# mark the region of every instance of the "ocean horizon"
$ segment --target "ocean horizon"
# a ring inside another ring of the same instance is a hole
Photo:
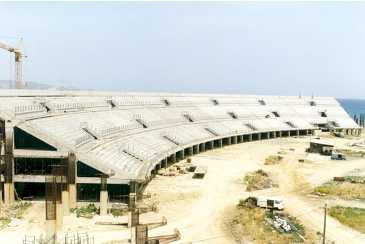
[[[353,99],[337,98],[337,100],[343,107],[349,115],[350,115],[353,119],[354,115],[365,114],[365,99]]]

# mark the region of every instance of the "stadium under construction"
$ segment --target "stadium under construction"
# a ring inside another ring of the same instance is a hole
[[[158,170],[192,155],[209,150],[234,144],[280,137],[305,136],[313,135],[316,130],[327,130],[352,135],[359,135],[362,131],[334,98],[322,97],[257,96],[207,94],[134,93],[28,90],[0,90],[1,173],[2,197],[6,205],[12,203],[16,196],[25,199],[44,198],[46,176],[51,174],[54,167],[62,167],[65,186],[62,198],[73,209],[78,201],[100,201],[100,197],[114,201],[120,201],[131,192],[140,193]]]

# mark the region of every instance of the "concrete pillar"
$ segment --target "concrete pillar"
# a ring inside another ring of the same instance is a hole
[[[243,142],[243,138],[244,136],[243,135],[239,135],[238,138],[238,143],[242,143]]]
[[[193,153],[195,154],[199,154],[199,146],[198,145],[194,145],[193,148]]]
[[[45,229],[45,236],[46,240],[53,240],[48,242],[48,243],[53,244],[57,243],[56,242],[57,236],[56,220],[46,220]]]
[[[106,191],[100,191],[100,215],[103,216],[107,215],[108,203],[108,192]]]
[[[181,160],[185,159],[185,155],[184,150],[183,148],[180,152]]]
[[[223,147],[223,139],[218,139],[218,147],[221,148]]]
[[[76,205],[77,199],[77,195],[76,184],[69,184],[69,208],[72,209],[76,208],[77,204]]]
[[[250,134],[247,136],[249,137],[248,140],[250,143],[253,139],[253,135],[251,134]]]
[[[210,141],[206,143],[208,144],[206,145],[209,150],[210,148],[210,150],[214,148],[214,141]]]
[[[63,205],[61,201],[58,201],[56,204],[56,232],[61,231],[62,231],[63,219]]]
[[[68,207],[72,209],[76,208],[77,196],[76,182],[77,170],[77,161],[76,156],[73,152],[69,152],[68,157],[68,191],[69,195],[68,198],[69,202]]]
[[[268,132],[267,135],[267,139],[270,139],[271,137],[270,132]]]
[[[199,146],[199,150],[202,152],[205,152],[206,148],[205,150],[205,143],[201,143]]]
[[[231,137],[229,137],[225,140],[227,140],[227,145],[231,145]]]
[[[102,175],[101,177],[100,192],[100,216],[104,216],[107,215],[108,205],[108,199],[107,182],[107,177],[106,175]]]
[[[5,144],[4,149],[5,156],[5,162],[4,183],[4,201],[5,205],[9,205],[13,204],[15,200],[14,189],[14,184],[13,180],[14,174],[14,158],[13,156],[14,142],[13,125],[6,122],[5,125]]]
[[[14,185],[11,181],[11,183],[4,183],[4,203],[5,205],[9,205],[13,204],[15,200],[14,193]]]
[[[188,150],[188,155],[191,156],[193,155],[193,147],[189,147]]]
[[[233,136],[232,139],[232,144],[237,144],[237,136]]]
[[[66,190],[62,190],[61,195],[63,210],[63,216],[68,216],[70,214],[70,210],[69,203],[70,203],[69,198],[69,192]]]
[[[258,135],[258,140],[261,140],[261,133],[256,134]]]

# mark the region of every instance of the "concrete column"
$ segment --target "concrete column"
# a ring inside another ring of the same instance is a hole
[[[76,208],[77,196],[76,184],[69,184],[69,208],[72,209]]]
[[[5,145],[4,149],[5,157],[5,162],[4,183],[4,201],[5,205],[9,205],[13,204],[15,200],[14,189],[14,184],[13,180],[14,174],[14,158],[13,156],[14,142],[13,125],[6,122],[5,125]]]
[[[199,154],[199,145],[194,145],[193,148],[193,153],[195,154]]]
[[[14,185],[11,181],[11,183],[4,183],[4,203],[5,205],[9,205],[13,204],[15,200],[14,193]]]
[[[106,191],[100,191],[100,215],[103,216],[107,215],[108,203],[108,192]]]
[[[68,155],[68,194],[69,192],[68,201],[69,199],[68,207],[72,209],[76,208],[77,196],[76,182],[77,170],[77,163],[76,155],[72,152],[71,151]]]
[[[232,144],[237,144],[237,136],[233,136],[232,139]]]
[[[49,242],[51,244],[55,244],[56,242],[57,235],[56,225],[57,227],[56,220],[46,220],[45,229],[45,236],[46,240],[51,240],[53,241]]]
[[[277,136],[281,138],[282,136],[282,131],[279,131],[279,136]]]
[[[205,143],[201,143],[199,146],[199,150],[202,152],[205,152],[206,148],[205,150]]]
[[[270,139],[271,137],[270,132],[268,132],[267,135],[267,139]]]
[[[185,155],[184,150],[183,148],[180,152],[181,158],[181,160],[185,159]]]
[[[225,140],[227,140],[227,145],[231,145],[231,137],[229,137]]]
[[[238,143],[242,143],[243,141],[243,135],[239,135],[238,138]]]
[[[193,155],[193,147],[189,147],[188,150],[188,155],[191,156]]]
[[[261,140],[261,133],[256,134],[258,135],[258,140]]]
[[[56,232],[61,231],[62,231],[63,219],[63,206],[62,202],[57,202],[56,205]]]
[[[63,214],[64,216],[68,216],[70,214],[70,210],[69,203],[70,203],[69,198],[69,192],[66,190],[62,190],[61,195],[63,210]]]
[[[251,134],[250,134],[247,136],[249,137],[248,140],[250,143],[253,139],[253,135]]]
[[[212,149],[214,148],[214,141],[210,141],[208,142],[207,143],[207,148],[211,150]]]
[[[107,215],[108,205],[108,199],[107,182],[107,177],[106,175],[102,175],[101,177],[100,194],[100,216],[103,216]]]
[[[223,139],[219,139],[218,142],[218,147],[221,148],[223,147]]]

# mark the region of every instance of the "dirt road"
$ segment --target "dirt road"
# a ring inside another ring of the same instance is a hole
[[[323,183],[335,176],[345,175],[355,169],[365,169],[365,160],[337,161],[329,161],[328,157],[316,156],[311,156],[312,163],[304,164],[299,164],[297,159],[309,156],[304,153],[309,138],[293,139],[276,139],[237,145],[205,153],[193,158],[193,162],[198,165],[207,165],[208,173],[203,180],[190,179],[191,176],[167,177],[159,178],[147,187],[147,191],[158,193],[162,186],[165,191],[162,195],[160,214],[166,216],[169,224],[163,228],[150,232],[154,234],[171,232],[173,228],[177,228],[181,231],[182,239],[179,243],[235,243],[228,231],[224,229],[225,223],[225,210],[237,204],[238,200],[251,195],[245,191],[242,179],[247,172],[262,168],[270,172],[275,179],[280,184],[280,188],[265,191],[261,194],[280,195],[285,199],[288,212],[302,221],[306,227],[314,232],[322,232],[323,218],[322,200],[316,201],[307,197],[307,193],[315,186]],[[344,226],[329,216],[327,223],[327,238],[338,243],[365,243],[365,235]],[[284,164],[268,166],[263,164],[265,157],[273,154],[281,150],[286,151]]]

